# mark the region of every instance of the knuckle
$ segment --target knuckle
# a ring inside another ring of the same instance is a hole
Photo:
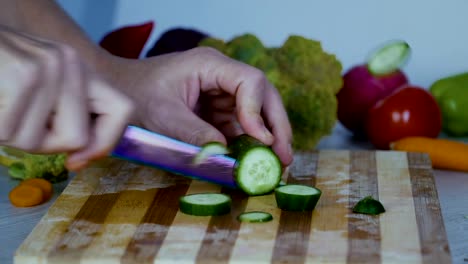
[[[42,65],[49,72],[57,73],[60,68],[61,68],[62,64],[62,54],[59,47],[56,45],[49,44],[46,48],[44,48],[40,54],[40,61]]]
[[[129,98],[123,95],[120,104],[120,108],[123,114],[123,115],[127,117],[132,115],[136,109],[136,106],[134,102]]]
[[[16,73],[18,77],[17,79],[17,83],[19,87],[16,87],[19,89],[20,93],[30,89],[34,84],[38,82],[40,77],[41,72],[41,68],[40,64],[36,61],[32,60],[28,61],[24,61],[22,62],[18,65]]]
[[[68,63],[74,63],[78,61],[79,61],[79,57],[77,51],[73,48],[67,45],[63,44],[59,44],[58,47],[62,54],[63,54],[64,60]]]
[[[214,48],[210,47],[197,47],[195,48],[191,50],[189,50],[197,55],[204,56],[217,56],[221,54],[222,53]]]
[[[247,70],[246,68],[246,76],[251,79],[253,84],[257,86],[255,87],[259,87],[263,88],[266,87],[267,80],[263,72],[260,70],[254,67],[250,67],[250,65]]]

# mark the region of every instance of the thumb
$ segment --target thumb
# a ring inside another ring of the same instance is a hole
[[[183,104],[176,106],[173,104],[171,108],[173,111],[170,115],[170,119],[162,120],[164,123],[164,131],[158,130],[170,136],[187,143],[200,146],[211,141],[217,141],[226,144],[226,138],[222,133],[210,124],[203,120]]]

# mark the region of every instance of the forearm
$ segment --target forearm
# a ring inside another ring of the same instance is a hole
[[[92,42],[73,20],[69,17],[55,1],[51,0],[0,0],[0,23],[21,31],[43,38],[67,44],[77,50],[83,60],[90,66],[103,73],[107,67],[108,53]]]

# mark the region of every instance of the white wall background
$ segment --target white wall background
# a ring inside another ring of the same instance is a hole
[[[199,0],[195,1],[181,0],[119,0],[113,1],[91,0],[73,1],[59,0],[65,8],[96,41],[108,30],[124,25],[141,23],[150,20],[156,21],[156,27],[146,49],[153,44],[156,38],[166,30],[178,26],[196,28],[218,37],[228,39],[236,35],[248,32],[254,33],[267,45],[280,45],[289,34],[298,34],[321,41],[325,50],[336,54],[343,64],[345,70],[354,64],[363,62],[369,51],[385,41],[393,39],[403,39],[409,42],[413,49],[413,54],[405,69],[412,83],[426,87],[438,78],[468,70],[468,0],[394,0],[390,1],[366,0],[356,0],[350,1],[340,0],[243,0],[230,1],[224,0]]]

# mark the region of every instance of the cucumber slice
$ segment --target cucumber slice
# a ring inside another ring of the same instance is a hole
[[[223,155],[228,153],[229,152],[226,146],[219,142],[209,142],[202,146],[201,150],[195,156],[193,160],[193,163],[197,165],[200,164],[206,159],[211,156],[216,155]]]
[[[353,208],[353,212],[355,213],[368,214],[373,215],[377,215],[386,211],[382,204],[371,196],[367,196],[359,201]]]
[[[198,216],[213,216],[226,214],[230,212],[231,208],[231,198],[227,195],[219,193],[199,193],[197,194],[193,194],[182,196],[179,200],[179,207],[180,211],[186,214]]]
[[[384,75],[389,74],[397,70],[405,64],[411,52],[411,49],[408,43],[404,41],[396,41],[387,44],[380,48],[375,52],[371,55],[367,65],[370,72],[374,75]]]
[[[240,214],[237,218],[238,220],[242,222],[247,222],[254,223],[267,222],[273,220],[273,216],[270,213],[258,211],[249,211],[251,212],[247,212]]]
[[[262,146],[257,146],[243,152],[237,160],[236,162],[235,177],[236,182],[243,191],[250,195],[262,195],[270,192],[276,188],[281,179],[282,169],[281,162],[274,152],[268,147]]]
[[[304,185],[294,184],[286,184],[288,185],[281,186],[275,189],[275,196],[278,207],[283,210],[288,211],[310,211],[314,209],[322,193],[319,189],[312,187]]]

